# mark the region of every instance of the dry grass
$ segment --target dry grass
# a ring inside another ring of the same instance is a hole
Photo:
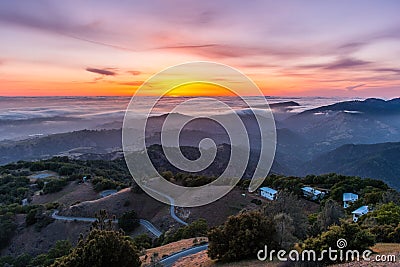
[[[61,211],[60,214],[70,216],[93,217],[95,213],[103,209],[107,210],[109,214],[119,216],[124,212],[134,209],[140,218],[151,220],[161,210],[168,206],[152,198],[144,193],[138,194],[131,191],[129,187],[120,191],[116,194],[105,197],[104,198],[87,201],[72,206],[68,209]]]
[[[277,262],[268,263],[255,260],[246,260],[238,262],[228,263],[219,263],[209,258],[206,251],[202,251],[200,252],[183,258],[176,262],[173,266],[176,267],[197,266],[200,267],[220,267],[244,267],[246,266],[251,267],[265,266],[272,267],[277,267],[281,264]],[[400,266],[399,257],[397,257],[397,262],[378,262],[374,261],[373,255],[370,262],[365,261],[355,262],[351,262],[334,265],[331,267],[355,267],[390,266]],[[400,244],[396,243],[379,243],[374,246],[371,249],[375,252],[381,255],[399,255],[400,251]]]
[[[160,259],[164,255],[170,255],[172,254],[193,246],[193,240],[196,238],[188,238],[190,239],[185,239],[158,247],[149,249],[146,250],[144,255],[140,257],[144,265],[150,263],[151,256],[155,253],[158,253]],[[197,239],[198,241],[202,240],[207,241],[209,240],[205,237],[198,237]]]
[[[82,184],[78,184],[75,182],[71,182],[61,190],[61,191],[49,194],[43,195],[37,195],[33,196],[32,204],[43,204],[53,202],[58,202],[65,205],[65,206],[69,206],[77,202],[81,202],[95,199],[99,197],[97,193],[93,190],[92,185],[88,183]]]
[[[213,260],[209,258],[206,251],[201,251],[201,252],[185,257],[177,261],[173,266],[176,267],[197,266],[200,267],[220,267],[218,266],[225,267],[256,267],[261,266],[274,267],[278,266],[278,263],[265,262],[257,260],[245,260],[238,262],[224,263],[220,263]]]
[[[395,253],[399,253],[400,251],[400,243],[378,243],[370,249],[379,254]]]
[[[212,203],[198,207],[192,208],[187,208],[190,212],[189,221],[193,221],[199,218],[205,218],[209,226],[214,226],[218,225],[223,224],[230,215],[234,215],[243,209],[257,209],[261,207],[254,204],[250,201],[258,197],[253,194],[249,194],[248,191],[235,187],[233,190],[220,199]],[[268,200],[263,199],[264,203]],[[241,196],[245,193],[245,197]]]

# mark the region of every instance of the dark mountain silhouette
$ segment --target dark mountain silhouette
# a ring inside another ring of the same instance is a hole
[[[364,101],[348,101],[318,108],[303,112],[277,123],[277,148],[272,172],[288,175],[304,175],[311,172],[318,173],[334,172],[365,177],[379,178],[398,188],[396,177],[400,177],[398,162],[400,152],[396,144],[400,139],[400,98],[387,101],[378,99],[368,99]],[[34,160],[52,157],[58,155],[86,158],[110,159],[121,156],[121,128],[108,130],[85,130],[34,138],[21,141],[0,141],[0,164],[21,160]],[[205,138],[211,138],[218,146],[231,144],[229,138],[222,126],[212,120],[205,118],[201,118],[190,121],[180,133],[180,145],[192,149],[197,149],[199,142]],[[260,144],[260,131],[252,113],[246,110],[238,113],[244,124],[250,137],[252,153],[251,161],[257,161]],[[161,130],[167,114],[149,118],[147,126],[146,145],[151,146],[161,143]],[[166,137],[176,135],[178,122],[182,118],[187,119],[191,117],[176,113],[171,115],[173,128],[165,132]],[[278,107],[297,106],[295,102],[277,103]],[[226,158],[226,146],[221,152],[220,165]],[[161,162],[161,166],[166,166],[167,162]],[[215,169],[206,174],[214,173]],[[262,133],[268,133],[267,129]]]
[[[281,123],[281,127],[285,127],[307,138],[310,142],[308,152],[305,157],[327,152],[342,145],[351,143],[358,144],[368,144],[388,142],[395,142],[400,140],[400,98],[387,101],[379,99],[369,99],[362,101],[350,101],[342,102],[305,111],[290,117]]]
[[[306,164],[307,168],[303,172],[309,174],[311,173],[318,174],[335,172],[340,174],[381,179],[396,189],[400,189],[400,142],[394,143],[384,143],[368,145],[361,145],[347,144],[317,157]]]
[[[374,116],[379,116],[400,115],[400,98],[396,98],[391,100],[386,100],[375,98],[368,98],[368,99],[361,101],[358,100],[341,102],[308,110],[297,115],[300,116],[307,114],[312,114],[318,112],[340,111],[357,112]]]

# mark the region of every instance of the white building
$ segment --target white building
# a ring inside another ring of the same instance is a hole
[[[325,196],[325,192],[323,192],[317,189],[310,187],[307,186],[302,188],[301,189],[303,193],[304,197],[308,198],[312,200],[320,200]]]
[[[22,206],[27,206],[29,203],[28,199],[26,198],[21,201]]]
[[[343,206],[344,208],[348,208],[349,207],[351,203],[353,203],[359,199],[357,198],[359,198],[357,194],[349,193],[344,193],[343,196]]]
[[[357,222],[360,217],[368,213],[369,211],[369,210],[368,206],[363,206],[357,209],[352,212],[353,216],[353,221],[356,222]]]
[[[262,187],[258,190],[260,190],[260,194],[261,196],[270,200],[275,200],[276,198],[277,193],[278,191],[274,189],[267,187]]]

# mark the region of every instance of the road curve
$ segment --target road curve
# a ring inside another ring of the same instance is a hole
[[[184,225],[187,226],[188,224],[188,223],[179,218],[175,213],[174,199],[171,197],[165,194],[155,190],[151,188],[144,185],[141,185],[144,187],[166,198],[170,201],[170,214],[173,219],[179,223]]]
[[[194,254],[198,253],[198,252],[206,250],[208,248],[208,244],[204,244],[204,245],[192,247],[178,252],[164,258],[160,260],[160,263],[165,267],[171,267],[175,262],[181,258]]]
[[[80,217],[62,216],[58,215],[59,211],[55,209],[51,216],[53,219],[67,221],[74,221],[91,222],[95,222],[97,218]],[[162,233],[162,232],[155,227],[152,223],[146,220],[140,218],[139,223],[143,226],[149,231],[157,237],[160,237]],[[115,223],[118,223],[118,220],[114,220]]]

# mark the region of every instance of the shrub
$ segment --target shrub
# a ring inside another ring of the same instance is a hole
[[[137,228],[139,225],[139,219],[135,211],[133,210],[126,212],[119,218],[118,219],[118,226],[122,229],[127,232],[130,232]]]
[[[330,247],[334,249],[337,248],[337,241],[340,239],[344,239],[348,242],[344,250],[354,250],[363,251],[367,249],[375,244],[375,237],[368,231],[361,228],[358,224],[345,222],[343,221],[340,226],[336,225],[329,227],[328,231],[324,232],[320,235],[316,237],[310,238],[304,241],[305,249],[312,250],[319,252]]]
[[[13,236],[16,228],[17,227],[13,220],[12,220],[11,216],[7,215],[0,215],[0,249],[6,247]]]
[[[221,226],[210,230],[208,234],[209,242],[208,254],[211,259],[216,259],[229,262],[249,258],[256,257],[258,250],[262,249],[266,244],[270,249],[277,248],[276,242],[272,239],[275,234],[275,226],[272,219],[266,217],[259,212],[249,212],[229,217],[227,221]]]
[[[55,267],[85,267],[89,266],[94,267],[110,266],[129,267],[141,266],[141,264],[136,247],[135,247],[133,242],[127,239],[121,232],[93,229],[85,239],[81,239],[71,253],[57,260],[52,266]]]
[[[44,186],[43,190],[44,194],[52,193],[60,191],[67,185],[67,183],[66,179],[51,179],[47,181],[47,182]]]

